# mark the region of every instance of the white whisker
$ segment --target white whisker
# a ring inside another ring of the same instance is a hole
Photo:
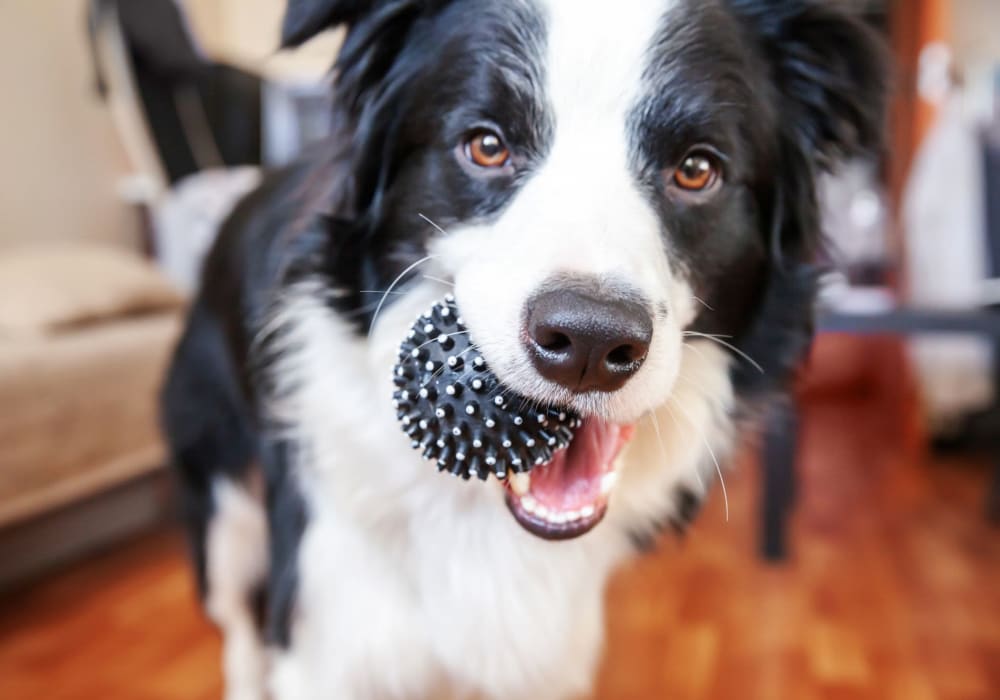
[[[427,387],[440,376],[449,365],[444,364],[436,370],[432,374],[423,385],[423,389]],[[458,383],[470,377],[474,374],[474,370],[470,368],[452,383]],[[476,345],[469,345],[466,349],[459,353],[456,357],[461,358],[467,353],[475,349]]]
[[[704,353],[700,349],[689,343],[682,343],[682,349],[687,349],[692,351],[699,355],[702,359],[707,361],[707,358]]]
[[[707,339],[729,349],[751,364],[754,368],[762,374],[767,374],[760,364],[742,350],[716,336],[689,331],[684,331],[683,335],[689,337],[695,337]]]
[[[416,347],[416,349],[421,349],[439,341],[441,335],[439,335]],[[452,338],[457,336],[466,335],[472,332],[467,330],[465,331],[457,331],[452,333],[446,334],[441,334],[447,338]]]
[[[369,337],[375,328],[375,323],[380,313],[387,298],[404,277],[416,268],[425,263],[438,257],[434,255],[429,255],[414,263],[401,272],[384,293],[373,315],[369,331]]]
[[[442,234],[444,235],[448,235],[446,230],[444,229],[428,217],[422,213],[418,212],[418,216],[429,224]]]
[[[426,279],[430,281],[436,282],[448,286],[453,287],[455,286],[454,282],[427,275],[421,275]]]
[[[692,294],[692,298],[697,302],[704,306],[704,307],[710,311],[715,311],[715,309],[705,301],[697,296],[693,295]]]
[[[680,411],[684,414],[688,421],[701,438],[707,449],[712,459],[719,477],[724,499],[726,523],[730,522],[730,511],[728,495],[721,466],[704,432],[700,430],[697,424],[690,415],[679,402],[675,401],[674,397],[669,397],[668,401],[673,402]]]
[[[661,438],[659,424],[655,412],[651,412],[654,422],[654,426],[658,441],[660,442],[661,451],[665,453],[665,449]],[[669,412],[674,423],[678,430],[682,429],[676,415],[668,403],[663,405]],[[699,485],[703,492],[707,491],[706,485],[700,471],[695,470],[695,472]]]

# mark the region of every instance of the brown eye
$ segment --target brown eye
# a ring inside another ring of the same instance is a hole
[[[483,168],[499,168],[505,166],[510,158],[510,152],[499,135],[490,131],[482,131],[473,135],[466,143],[465,149],[467,157],[476,165]]]
[[[700,192],[710,189],[718,182],[720,175],[720,170],[714,158],[704,153],[695,152],[686,156],[674,173],[673,181],[676,186],[684,190],[692,192]]]

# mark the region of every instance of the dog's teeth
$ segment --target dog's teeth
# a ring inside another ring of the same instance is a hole
[[[543,505],[538,504],[535,510],[535,514],[539,517],[543,519],[548,519],[550,514],[549,509]]]
[[[592,505],[587,505],[579,511],[580,519],[588,519],[592,517],[596,514],[596,508]]]
[[[512,490],[517,496],[524,496],[529,492],[531,479],[529,474],[525,473],[514,473],[509,478]]]
[[[563,525],[569,522],[569,513],[555,513],[549,518],[552,522],[558,525]]]
[[[602,476],[600,485],[601,489],[601,496],[607,496],[613,490],[617,482],[618,474],[612,471]]]
[[[521,505],[526,511],[535,515],[538,504],[534,497],[530,495],[524,495],[521,500]]]

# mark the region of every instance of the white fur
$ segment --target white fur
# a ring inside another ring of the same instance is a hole
[[[400,341],[415,318],[449,291],[435,281],[417,284],[381,313],[371,338],[361,340],[323,301],[323,285],[306,283],[291,290],[276,311],[287,345],[275,375],[282,383],[271,406],[303,450],[294,468],[310,514],[299,556],[299,588],[290,649],[274,651],[269,687],[276,700],[407,700],[457,698],[563,700],[587,693],[601,652],[603,593],[608,576],[631,550],[628,533],[645,531],[672,511],[676,486],[703,493],[729,443],[732,400],[728,357],[714,345],[683,347],[682,330],[694,317],[693,297],[678,267],[667,256],[657,216],[635,185],[630,169],[625,117],[638,95],[647,47],[671,2],[620,0],[609,13],[604,3],[543,0],[550,26],[546,89],[555,114],[555,141],[548,159],[496,222],[451,230],[433,243],[426,273],[453,280],[465,320],[494,370],[512,387],[533,398],[567,398],[611,420],[638,423],[638,433],[622,457],[621,478],[604,523],[576,540],[552,544],[528,534],[510,515],[498,483],[468,483],[439,475],[412,450],[392,414],[390,373]],[[522,351],[519,336],[523,304],[546,279],[559,272],[579,272],[633,283],[655,305],[665,304],[670,312],[657,320],[649,360],[625,388],[607,399],[584,403],[538,377]]]
[[[253,590],[265,580],[267,561],[267,541],[266,518],[259,501],[242,487],[225,478],[220,478],[213,485],[214,512],[209,524],[206,545],[208,592],[205,608],[224,635],[223,668],[226,684],[226,700],[263,700],[266,659],[249,603]]]

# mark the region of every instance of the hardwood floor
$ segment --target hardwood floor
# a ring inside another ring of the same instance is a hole
[[[683,540],[665,539],[658,552],[639,560],[616,577],[609,591],[608,649],[595,696],[600,700],[664,699],[745,700],[997,700],[1000,696],[1000,531],[986,524],[981,507],[989,475],[984,462],[961,459],[917,459],[901,448],[878,405],[840,402],[811,403],[806,409],[799,504],[794,521],[793,560],[770,567],[757,559],[756,468],[749,458],[728,476],[731,516],[727,524],[718,489],[691,533]],[[161,533],[87,562],[0,603],[0,698],[62,700],[199,700],[219,697],[218,638],[195,607],[180,540],[174,533]]]

